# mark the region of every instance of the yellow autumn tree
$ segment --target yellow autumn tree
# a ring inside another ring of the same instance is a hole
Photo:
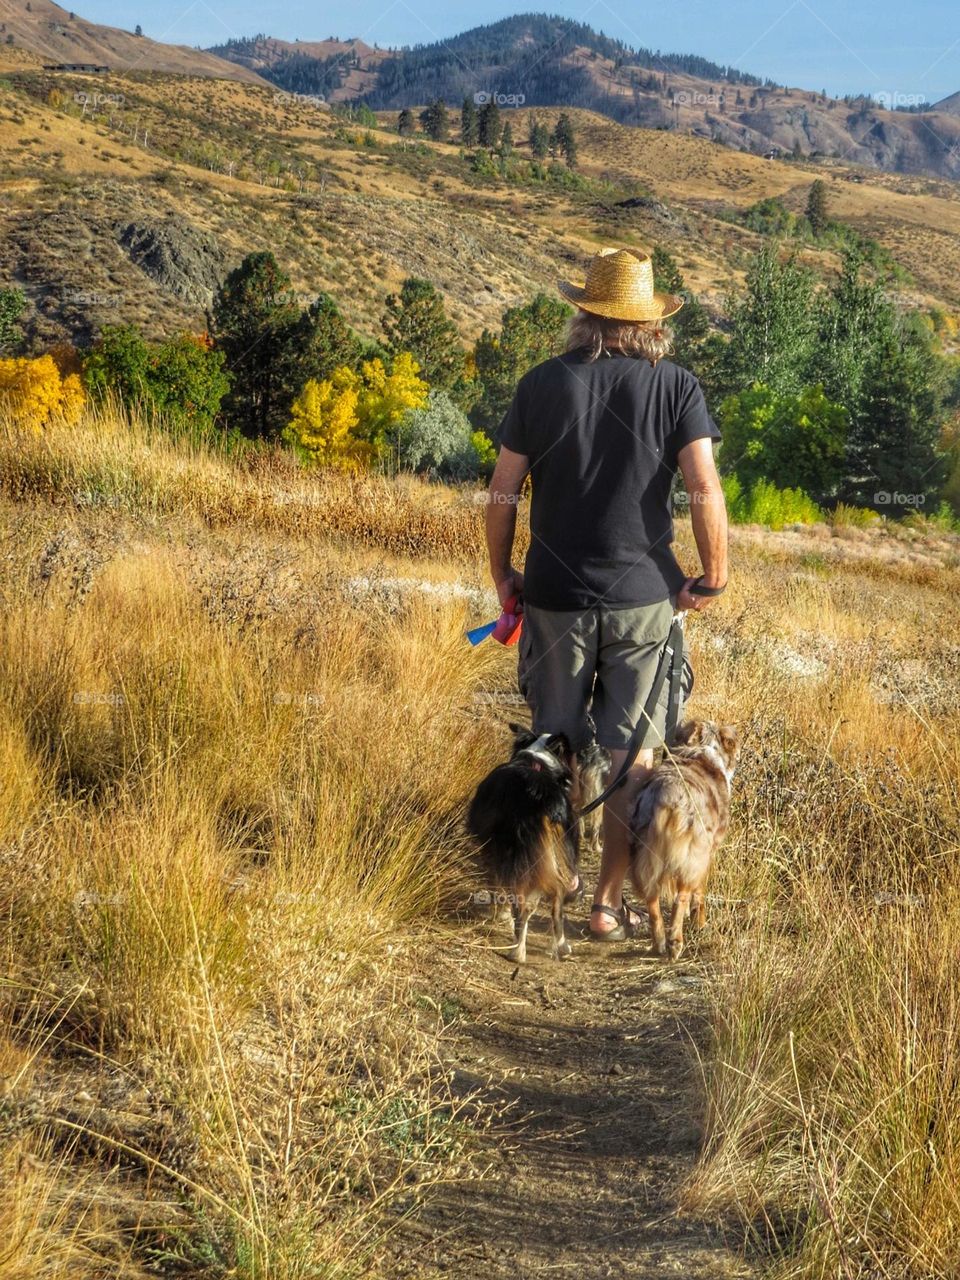
[[[71,425],[75,424],[82,414],[85,398],[80,378],[74,373],[64,376],[51,356],[46,355],[35,358],[0,359],[0,410],[17,424],[42,430],[56,419]]]
[[[328,380],[308,380],[292,407],[291,420],[282,435],[308,463],[344,470],[358,470],[380,456],[387,446],[390,436],[410,409],[422,408],[427,402],[429,387],[419,376],[419,366],[409,353],[402,352],[394,359],[389,371],[379,358],[363,363],[359,374],[346,366],[338,367]]]
[[[358,423],[357,407],[360,389],[359,378],[352,370],[345,367],[335,370],[331,378],[320,381],[309,379],[293,404],[291,420],[282,435],[305,460],[313,464],[344,470],[357,470],[369,460],[370,447],[357,433]]]
[[[393,359],[389,372],[379,358],[364,363],[361,368],[362,387],[358,407],[361,431],[377,453],[381,452],[408,411],[423,408],[428,402],[429,386],[419,375],[420,367],[410,352],[401,352]]]

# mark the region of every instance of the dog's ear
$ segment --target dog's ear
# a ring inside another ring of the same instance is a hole
[[[551,736],[547,745],[549,751],[565,762],[570,755],[569,740],[565,734],[559,733]]]
[[[510,722],[508,726],[513,734],[513,748],[514,752],[522,749],[528,746],[536,739],[536,735],[527,727],[523,725]]]
[[[735,725],[725,724],[719,726],[717,731],[719,740],[723,751],[728,758],[735,758],[739,750],[739,734]]]
[[[703,722],[691,720],[683,723],[677,728],[674,741],[675,745],[698,746],[703,742],[704,729]]]

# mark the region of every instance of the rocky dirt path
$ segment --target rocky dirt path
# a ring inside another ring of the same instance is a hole
[[[575,907],[567,924],[575,955],[561,965],[547,959],[545,921],[537,919],[527,966],[519,970],[503,954],[510,935],[507,924],[468,923],[441,944],[431,978],[431,992],[461,1015],[450,1045],[459,1093],[475,1091],[508,1111],[487,1139],[490,1171],[483,1180],[443,1187],[431,1193],[418,1217],[404,1224],[391,1243],[397,1276],[428,1280],[436,1276],[480,1277],[484,1280],[680,1276],[700,1279],[754,1276],[737,1247],[701,1219],[677,1213],[676,1189],[693,1165],[700,1141],[701,1085],[692,1046],[705,1032],[704,969],[709,949],[710,929],[679,964],[671,966],[646,954],[646,939],[603,947],[586,937],[587,910]]]

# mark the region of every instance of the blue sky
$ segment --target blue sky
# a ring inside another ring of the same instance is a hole
[[[612,0],[553,0],[542,9],[582,21],[626,42],[661,50],[694,53],[793,85],[835,94],[864,92],[934,100],[960,90],[960,5],[948,0],[831,0],[741,0],[735,3],[699,0],[643,5]],[[203,46],[262,31],[287,39],[358,36],[383,46],[430,42],[517,12],[542,8],[529,0],[512,3],[496,0],[481,7],[445,0],[356,0],[320,5],[291,0],[278,7],[253,0],[156,0],[140,9],[135,0],[82,0],[77,12],[92,20],[130,29],[139,21],[150,36],[172,42]]]

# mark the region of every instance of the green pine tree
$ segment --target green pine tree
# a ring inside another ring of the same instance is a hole
[[[506,310],[503,315],[500,334],[485,329],[475,344],[474,357],[481,396],[470,415],[474,424],[490,433],[498,426],[513,396],[517,381],[531,367],[563,351],[567,323],[574,312],[559,299],[540,293],[531,302]]]
[[[0,288],[0,354],[11,355],[19,349],[23,336],[20,319],[26,304],[25,296],[20,288]]]
[[[533,117],[530,124],[529,143],[532,157],[536,160],[545,160],[549,154],[550,146],[550,132],[547,126]]]
[[[466,147],[472,147],[476,145],[479,139],[479,128],[478,115],[475,103],[472,97],[465,95],[461,109],[461,142]]]
[[[432,283],[424,279],[410,277],[404,281],[399,294],[391,294],[387,299],[382,323],[388,354],[395,355],[408,350],[420,365],[421,375],[432,387],[451,391],[463,381],[466,356],[455,327],[446,314],[443,298]]]
[[[491,99],[482,105],[479,114],[479,145],[495,150],[500,140],[502,128],[500,112],[496,102]]]
[[[562,156],[569,168],[575,168],[577,161],[577,152],[576,141],[572,121],[567,113],[563,112],[559,116],[551,138],[551,149],[557,156]]]
[[[848,248],[844,253],[841,274],[828,293],[821,297],[817,310],[817,334],[808,374],[809,381],[822,383],[830,398],[846,406],[855,422],[859,414],[867,373],[875,346],[886,342],[897,326],[895,309],[886,297],[882,282],[863,277],[864,258],[860,249]]]
[[[821,179],[817,179],[812,184],[809,190],[805,213],[814,236],[819,238],[828,227],[829,223],[827,204],[827,193],[825,184]]]
[[[656,246],[651,253],[655,287],[658,291],[676,295],[684,298],[684,304],[680,311],[669,317],[667,322],[674,332],[674,347],[673,358],[675,362],[696,372],[702,343],[709,333],[710,326],[708,314],[698,299],[686,290],[684,280],[676,261],[662,246]]]
[[[223,351],[231,387],[224,403],[229,422],[249,436],[277,437],[285,427],[291,402],[299,387],[297,362],[300,310],[292,296],[290,279],[280,268],[273,254],[266,251],[250,254],[226,278],[215,295],[211,329],[217,349]]]
[[[776,242],[763,246],[748,265],[745,296],[727,299],[730,339],[708,344],[709,365],[701,375],[710,396],[717,401],[759,382],[782,394],[797,394],[805,383],[816,340],[816,318],[813,311],[813,277],[791,256],[781,261]]]
[[[345,366],[353,368],[359,364],[363,355],[363,345],[347,324],[332,296],[324,292],[301,314],[294,343],[298,354],[298,379],[300,386],[309,379],[321,381],[329,377],[335,369]]]
[[[947,475],[947,458],[940,445],[944,414],[937,388],[936,359],[927,334],[908,321],[886,335],[875,348],[865,374],[862,401],[848,441],[846,497],[862,505],[873,506],[886,515],[904,515],[913,510],[932,512]],[[901,501],[892,504],[887,496],[900,495]]]
[[[398,113],[397,130],[399,135],[403,137],[413,136],[415,130],[415,119],[412,110],[408,108],[405,108]]]
[[[432,140],[440,142],[447,142],[449,127],[447,106],[444,101],[438,98],[431,103],[420,115],[420,122],[424,131]]]

